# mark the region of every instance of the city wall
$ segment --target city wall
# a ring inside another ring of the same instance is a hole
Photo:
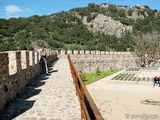
[[[133,55],[131,52],[118,52],[100,51],[78,51],[76,50],[72,51],[68,51],[62,50],[57,53],[59,53],[58,56],[60,58],[66,58],[68,53],[69,54],[70,54],[72,60],[75,66],[79,72],[80,73],[91,73],[96,72],[96,68],[98,68],[99,66],[100,71],[106,71],[111,70],[124,69],[130,67],[135,67],[137,66]]]
[[[2,110],[5,104],[16,97],[30,81],[40,74],[41,70],[41,67],[39,63],[40,59],[40,52],[32,51],[9,51],[5,52],[0,52],[0,110]],[[46,49],[47,57],[47,61],[49,62],[57,58],[57,54],[56,51]]]
[[[16,97],[30,81],[40,74],[41,70],[40,63],[39,65],[40,57],[40,52],[32,51],[9,51],[5,52],[1,52],[0,55],[0,106],[0,110],[2,110],[5,104]],[[49,62],[57,58],[67,58],[67,54],[70,54],[72,60],[76,67],[80,74],[81,73],[85,73],[96,72],[96,69],[98,66],[101,71],[105,71],[117,69],[124,69],[128,67],[132,67],[137,65],[136,64],[133,55],[129,52],[118,52],[98,51],[81,51],[73,50],[75,51],[56,50],[52,50],[46,49],[47,55],[47,61]]]

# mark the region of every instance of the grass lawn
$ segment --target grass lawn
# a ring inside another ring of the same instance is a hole
[[[84,81],[84,85],[85,83],[86,85],[101,79],[115,73],[121,70],[115,70],[111,72],[109,71],[105,71],[100,73],[100,75],[97,75],[97,73],[84,73],[80,75],[83,81]],[[85,80],[84,78],[85,76]]]

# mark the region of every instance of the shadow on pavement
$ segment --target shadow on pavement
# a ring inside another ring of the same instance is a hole
[[[31,97],[32,97],[38,94],[42,91],[42,89],[38,89],[38,87],[45,85],[46,82],[44,81],[46,80],[50,77],[49,76],[45,74],[41,74],[41,75],[37,77],[29,83],[23,91],[18,95],[17,95],[16,99],[15,99],[11,101],[4,107],[3,111],[0,111],[0,120],[11,120],[28,110],[32,108],[32,107],[36,101],[37,100],[26,100],[29,99]],[[58,71],[59,70],[54,70],[50,68],[51,67],[53,67],[56,61],[53,61],[49,64],[49,73],[53,73]]]

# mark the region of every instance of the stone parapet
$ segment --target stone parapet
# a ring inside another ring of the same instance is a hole
[[[89,73],[96,72],[96,68],[99,67],[101,71],[107,71],[111,69],[109,68],[116,69],[124,69],[128,67],[132,67],[134,66],[136,67],[137,65],[134,59],[132,52],[122,52],[104,51],[92,51],[84,50],[86,51],[80,50],[81,51],[76,50],[72,51],[66,51],[62,50],[64,51],[59,51],[59,58],[67,58],[67,54],[70,54],[72,60],[76,67],[79,72],[83,72]]]
[[[135,66],[135,67],[137,66],[134,60],[135,59],[120,59],[122,58],[118,59],[111,58],[101,59],[76,59],[72,58],[73,63],[79,72],[80,73],[96,73],[96,68],[98,68],[99,66],[100,71],[110,71],[111,67],[112,69],[113,70],[126,69],[126,68]]]
[[[102,51],[95,51],[81,50],[77,51],[79,50],[72,50],[74,51],[68,50],[59,50],[58,55],[59,58],[68,58],[66,57],[68,53],[69,54],[73,57],[70,58],[79,59],[79,58],[82,59],[88,59],[86,58],[93,59],[99,59],[114,58],[132,58],[133,56],[134,55],[130,52],[118,52]]]
[[[16,97],[16,95],[20,93],[28,83],[38,75],[41,71],[41,67],[39,63],[40,59],[40,52],[32,51],[9,51],[5,52],[0,52],[0,97],[0,110],[2,110],[5,104],[11,100]],[[47,56],[47,61],[49,62],[57,58],[57,53],[54,51],[50,50],[46,50]]]

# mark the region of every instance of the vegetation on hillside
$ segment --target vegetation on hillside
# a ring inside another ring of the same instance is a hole
[[[150,32],[154,30],[160,32],[160,13],[156,10],[152,10],[147,6],[145,6],[145,9],[138,9],[138,14],[144,15],[144,19],[139,18],[135,21],[127,16],[132,16],[133,10],[132,8],[126,8],[128,9],[120,8],[114,5],[109,5],[109,8],[104,8],[99,5],[93,3],[89,3],[87,7],[81,8],[75,8],[67,12],[62,11],[62,12],[48,16],[41,16],[35,15],[31,17],[25,18],[16,18],[4,19],[0,19],[0,51],[15,50],[29,50],[33,49],[31,43],[37,41],[43,41],[51,47],[55,49],[63,49],[67,50],[68,49],[73,50],[77,49],[78,50],[82,49],[85,50],[102,50],[123,51],[127,51],[127,49],[134,50],[134,40],[133,42],[134,35],[144,34]],[[82,22],[83,17],[87,15],[87,22],[93,21],[98,14],[103,14],[121,22],[126,25],[133,25],[133,33],[125,33],[120,39],[113,35],[107,35],[101,32],[93,33],[93,31],[88,30],[86,26]],[[44,47],[42,43],[39,47]],[[145,15],[147,13],[148,16]]]

